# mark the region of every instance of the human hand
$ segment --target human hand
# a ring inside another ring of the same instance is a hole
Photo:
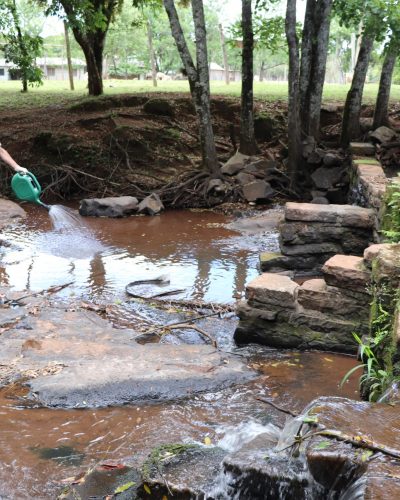
[[[23,174],[28,174],[28,170],[25,168],[18,165],[14,168],[15,171],[20,173]]]

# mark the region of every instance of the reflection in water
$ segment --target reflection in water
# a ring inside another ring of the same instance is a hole
[[[123,219],[82,219],[73,212],[55,205],[51,210],[55,226],[54,230],[46,213],[30,206],[28,219],[25,224],[5,232],[2,238],[13,244],[10,248],[5,248],[1,257],[2,273],[10,285],[20,289],[42,290],[54,285],[74,281],[74,285],[65,290],[64,294],[72,293],[99,301],[124,297],[124,289],[127,283],[164,274],[169,276],[172,289],[186,289],[181,298],[194,298],[217,302],[231,302],[233,297],[243,293],[245,282],[257,274],[256,265],[261,244],[246,237],[246,247],[237,248],[237,234],[222,227],[227,217],[210,212],[193,212],[183,211],[169,212],[157,217],[134,217]],[[5,278],[0,283],[7,283]]]

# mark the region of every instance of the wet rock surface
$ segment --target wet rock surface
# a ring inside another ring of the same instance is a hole
[[[137,211],[138,207],[138,201],[135,197],[127,196],[123,196],[121,197],[97,198],[82,200],[79,208],[79,212],[82,216],[105,217],[110,217],[117,218],[131,215]]]
[[[135,332],[127,329],[118,331],[94,312],[67,307],[63,304],[50,304],[43,298],[30,297],[22,301],[17,301],[15,307],[0,307],[0,323],[2,327],[2,349],[0,353],[0,380],[3,385],[22,379],[30,390],[29,398],[41,405],[66,408],[117,405],[138,401],[171,400],[249,380],[253,374],[242,362],[207,345],[138,345],[133,339]],[[13,297],[18,298],[16,291]]]
[[[11,201],[6,199],[0,198],[0,230],[10,225],[22,220],[26,218],[26,214],[24,210],[17,204]]]

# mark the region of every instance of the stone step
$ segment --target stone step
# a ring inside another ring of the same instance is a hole
[[[304,203],[288,202],[285,206],[285,221],[292,221],[315,222],[337,224],[337,225],[364,228],[374,228],[374,210],[350,205],[337,205],[333,204],[327,205],[320,205],[309,203]]]
[[[272,273],[263,273],[246,285],[246,297],[250,305],[261,304],[276,306],[283,308],[289,308],[294,309],[296,302],[296,295],[295,293],[299,285],[288,277]]]
[[[369,300],[367,299],[361,301],[356,297],[351,297],[342,293],[339,288],[328,286],[325,280],[321,279],[311,279],[304,282],[297,290],[297,301],[300,306],[307,310],[312,310],[334,315],[340,317],[368,317],[369,312]]]
[[[375,148],[374,144],[370,143],[358,142],[351,142],[350,144],[350,148],[352,155],[359,156],[374,156],[375,154]]]
[[[338,254],[330,258],[323,266],[322,271],[327,284],[334,287],[352,290],[359,292],[368,293],[367,288],[369,284],[371,276],[371,272],[365,265],[363,258],[350,255],[342,255]]]

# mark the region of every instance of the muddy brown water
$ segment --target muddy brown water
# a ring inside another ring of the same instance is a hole
[[[139,464],[153,446],[173,442],[203,442],[208,436],[215,445],[225,436],[241,431],[241,438],[254,435],[254,429],[270,422],[282,425],[286,416],[255,398],[259,396],[272,398],[276,404],[298,411],[314,398],[323,395],[333,395],[357,398],[355,379],[341,389],[338,385],[341,378],[356,362],[352,357],[323,353],[280,352],[260,347],[236,350],[259,374],[258,378],[246,384],[172,403],[79,410],[29,409],[18,406],[16,399],[9,399],[9,390],[3,389],[0,396],[0,498],[54,498],[65,480],[99,462]],[[126,322],[138,323],[145,313],[126,304],[125,286],[129,281],[168,273],[174,286],[185,289],[183,297],[226,303],[243,294],[245,282],[257,274],[256,266],[259,250],[275,249],[276,235],[242,236],[223,227],[229,218],[209,212],[171,212],[155,218],[133,218],[121,220],[90,219],[89,226],[103,246],[96,255],[85,255],[85,241],[68,241],[53,234],[46,212],[32,207],[25,224],[3,233],[1,238],[11,245],[2,252],[0,268],[0,284],[22,289],[42,290],[52,285],[73,281],[73,285],[60,292],[65,297],[83,297],[98,302],[119,301]],[[228,327],[221,328],[221,335],[231,336],[235,321],[230,317]],[[232,351],[233,345],[221,342]]]

